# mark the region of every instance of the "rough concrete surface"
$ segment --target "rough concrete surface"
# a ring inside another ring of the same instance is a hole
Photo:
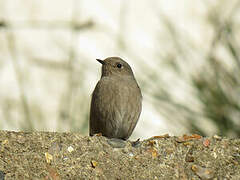
[[[198,135],[185,135],[181,137],[169,137],[168,135],[156,136],[146,140],[136,142],[111,140],[99,135],[93,137],[83,136],[77,133],[36,132],[20,132],[0,131],[0,179],[32,179],[36,180],[40,179],[44,180],[77,179],[197,179],[240,179],[240,139],[228,139],[217,136],[211,137],[202,137]]]

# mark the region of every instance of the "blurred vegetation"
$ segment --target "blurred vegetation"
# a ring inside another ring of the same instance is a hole
[[[56,112],[57,119],[56,126],[57,131],[77,131],[87,135],[89,105],[88,101],[89,97],[88,93],[84,89],[84,80],[86,72],[86,64],[82,63],[79,59],[80,58],[88,59],[77,54],[77,41],[78,33],[90,29],[94,26],[94,22],[91,20],[84,22],[77,22],[78,1],[74,1],[72,15],[72,19],[70,22],[62,21],[17,21],[5,19],[4,18],[0,19],[0,34],[6,42],[11,61],[18,90],[15,94],[19,94],[19,98],[16,99],[10,95],[9,97],[2,97],[0,104],[0,111],[3,118],[0,125],[2,127],[8,127],[11,129],[16,129],[28,131],[41,130],[46,130],[50,128],[49,125],[53,117],[49,117],[42,109],[46,100],[39,102],[30,100],[27,87],[32,84],[27,77],[31,76],[27,70],[28,69],[38,68],[43,70],[43,72],[50,75],[50,72],[54,72],[56,76],[54,80],[55,82],[57,78],[57,74],[63,74],[68,78],[59,80],[63,81],[66,85],[63,94],[59,94],[60,99],[57,99],[59,106]],[[39,59],[34,56],[32,52],[27,52],[23,60],[19,56],[19,49],[17,32],[20,30],[28,30],[31,29],[43,29],[47,31],[54,29],[69,30],[71,38],[71,42],[69,46],[62,42],[60,43],[55,41],[56,46],[63,52],[68,59],[61,61],[57,61],[53,59]],[[42,91],[46,91],[47,87],[37,87]],[[27,63],[27,68],[25,68],[19,64]],[[3,61],[2,67],[8,63]],[[0,47],[4,49],[3,43]],[[4,9],[4,6],[0,8]]]
[[[198,133],[205,136],[215,134],[232,137],[240,137],[240,42],[239,16],[240,8],[240,1],[231,1],[231,6],[224,6],[227,4],[216,3],[216,5],[210,8],[205,18],[206,24],[205,30],[212,30],[213,36],[210,44],[206,44],[202,47],[194,44],[189,34],[185,33],[170,20],[161,15],[160,21],[163,22],[163,26],[167,29],[168,35],[171,39],[171,48],[165,54],[157,53],[158,65],[155,67],[169,68],[172,75],[179,80],[168,82],[162,79],[158,69],[149,69],[147,74],[148,80],[143,83],[146,91],[150,97],[149,100],[155,104],[156,110],[168,120],[173,125],[183,124],[191,133]],[[191,90],[184,93],[186,95],[181,98],[176,98],[174,92],[183,90],[186,85]],[[210,132],[208,129],[214,129]]]

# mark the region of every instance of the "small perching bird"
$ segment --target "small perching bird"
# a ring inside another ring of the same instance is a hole
[[[90,125],[89,132],[91,136],[95,134],[100,133],[104,136],[111,138],[123,139],[124,140],[128,139],[132,133],[138,121],[141,112],[142,106],[142,96],[141,91],[136,81],[133,73],[131,68],[127,62],[118,57],[110,57],[103,60],[98,59],[96,60],[102,64],[102,73],[101,78],[98,82],[93,92],[92,96],[90,112]]]

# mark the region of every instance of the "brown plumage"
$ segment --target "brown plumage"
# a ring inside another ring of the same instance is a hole
[[[134,77],[131,67],[125,61],[118,57],[110,57],[103,60],[97,59],[102,65],[102,73],[101,78],[98,82],[93,92],[92,97],[90,113],[90,125],[89,132],[91,136],[98,133],[102,133],[102,135],[111,138],[116,138],[125,140],[129,138],[133,131],[136,125],[140,115],[142,107],[142,97],[140,89]]]

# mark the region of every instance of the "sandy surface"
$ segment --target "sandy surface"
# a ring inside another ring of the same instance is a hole
[[[240,139],[229,139],[216,136],[212,137],[203,137],[196,135],[178,137],[158,136],[149,139],[134,143],[129,141],[125,142],[110,140],[101,136],[88,137],[75,133],[35,132],[18,132],[0,131],[0,180],[4,179],[44,179],[48,180],[71,179],[225,179],[240,179]]]

